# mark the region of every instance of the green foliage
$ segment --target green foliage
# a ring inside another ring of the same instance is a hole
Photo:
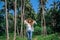
[[[37,35],[41,34],[41,27],[37,26],[34,28],[34,34]]]
[[[50,9],[46,10],[47,12],[45,13],[45,19],[46,19],[46,29],[47,29],[47,32],[48,34],[52,34],[53,32],[60,32],[60,8],[57,8],[60,7],[59,3],[60,4],[60,2],[58,3],[57,2],[53,2],[53,5],[52,5],[53,7],[50,8]],[[38,13],[36,15],[34,9],[32,8],[32,5],[30,4],[30,0],[27,0],[25,1],[25,12],[24,12],[24,18],[29,18],[29,17],[36,20],[37,21],[38,25],[35,25],[35,28],[34,28],[34,35],[40,35],[43,30],[43,28],[41,27],[41,16],[43,15],[41,14],[42,13],[42,9],[40,7]],[[0,14],[3,14],[3,15],[0,15],[0,35],[3,35],[5,33],[5,26],[6,26],[5,23],[6,22],[4,18],[6,18],[4,17],[5,16],[5,8],[4,8],[5,6],[3,5],[3,9],[2,10],[0,10]],[[20,33],[20,29],[21,29],[21,16],[19,17],[19,15],[21,15],[21,10],[20,11],[21,3],[20,3],[21,1],[20,0],[17,0],[17,10],[18,12],[17,12],[17,15],[18,17],[17,17],[17,26]],[[9,15],[8,15],[8,20],[9,20],[9,32],[13,32],[14,31],[14,19],[13,19],[14,15],[13,15],[9,13]],[[58,37],[56,37],[56,35],[50,35],[43,38],[43,37],[41,37],[42,39],[41,40],[44,40],[45,39],[45,40],[56,40],[56,39],[59,40]],[[10,9],[13,9],[14,10],[14,0],[9,0],[7,1],[7,7],[8,7],[8,9],[10,11]],[[20,38],[19,36],[17,36],[16,40],[23,40],[23,38]],[[2,39],[2,40],[5,40],[6,37],[5,38],[4,37],[2,38],[2,36],[1,36],[0,40]],[[46,2],[45,0],[43,2],[45,4]],[[11,36],[11,40],[12,40],[13,36]],[[40,39],[39,39],[40,37],[37,39],[40,40]],[[39,0],[39,2],[42,0]],[[2,0],[3,2],[4,0]],[[56,4],[58,4],[56,5]],[[59,5],[57,6],[57,5]],[[23,29],[24,29],[25,27]],[[1,1],[1,0],[0,0]],[[55,6],[56,6],[56,7]],[[36,18],[37,17],[37,18]],[[3,38],[4,38],[4,39]]]
[[[26,40],[26,37],[22,38],[22,37],[17,36],[16,40]]]
[[[60,40],[60,38],[59,34],[55,33],[57,34],[51,34],[46,36],[38,35],[34,36],[33,39],[36,38],[38,39],[36,40]],[[19,36],[16,36],[16,40],[26,40],[28,38],[25,37],[23,38]],[[6,35],[2,36],[0,36],[0,40],[6,40]],[[10,35],[10,40],[13,40],[13,33],[10,33],[9,37]]]
[[[53,32],[52,28],[48,26],[47,26],[46,30],[47,28],[47,34],[52,34]]]
[[[26,0],[25,5],[25,9],[24,18],[27,19],[25,18],[30,18],[35,19],[36,16],[34,15],[36,15],[34,9],[33,10],[31,3],[30,5],[30,0]]]
[[[59,36],[56,34],[51,34],[53,35],[42,36],[38,36],[38,39],[36,40],[60,40]]]
[[[4,21],[4,17],[1,13],[0,16],[0,35],[3,35],[5,32],[4,22],[6,21]]]
[[[26,37],[23,38],[19,36],[16,36],[16,40],[26,40]],[[0,36],[0,40],[6,40],[6,35],[2,35],[4,36]],[[15,34],[11,33],[9,35],[10,39],[8,40],[13,40],[13,35]]]

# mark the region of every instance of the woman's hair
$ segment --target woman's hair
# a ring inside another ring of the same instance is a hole
[[[32,26],[33,24],[33,19],[29,18],[25,20]]]

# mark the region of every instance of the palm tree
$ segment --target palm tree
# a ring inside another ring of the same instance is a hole
[[[41,27],[43,27],[43,29],[42,34],[45,35],[47,34],[46,27],[45,16],[44,12],[45,14],[45,9],[44,11],[45,7],[45,4],[47,0],[40,0],[41,8],[42,8],[41,19]]]
[[[23,22],[22,10],[22,0],[21,1],[21,33],[20,31],[21,38],[23,36],[23,32],[22,34],[23,29],[22,26],[23,28],[22,22],[23,24],[22,20]]]
[[[52,11],[50,11],[51,13],[52,23],[51,23],[53,27],[54,32],[52,33],[55,33],[58,21],[57,21],[58,9],[59,11],[58,4],[59,4],[58,1],[54,0],[53,2],[54,3],[50,5],[52,6],[50,10]]]
[[[24,22],[23,24],[24,18],[24,10],[25,6],[24,8],[25,4],[25,0],[21,0],[21,30],[20,34],[22,38],[23,36],[23,28]]]
[[[22,28],[23,26],[24,28],[24,17],[25,9],[24,11],[25,7],[25,0],[21,0],[23,1],[23,6],[22,13],[23,11],[22,17],[22,21],[21,19],[22,22],[22,26],[23,24]],[[22,33],[24,34],[24,32]],[[25,29],[23,29],[23,30],[24,30]],[[24,36],[25,35],[23,35],[23,36]]]
[[[7,36],[7,40],[9,40],[9,36],[8,29],[8,18],[7,7],[7,0],[5,0],[5,4],[6,14],[6,30]]]
[[[17,0],[15,0],[14,5],[14,10],[15,8],[14,13],[14,39],[12,40],[16,40],[16,4]]]

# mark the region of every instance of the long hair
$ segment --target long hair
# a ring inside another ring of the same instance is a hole
[[[32,28],[33,23],[33,19],[29,18],[25,20],[31,25]]]

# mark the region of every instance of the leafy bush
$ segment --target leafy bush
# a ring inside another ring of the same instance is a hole
[[[41,34],[41,28],[38,26],[37,25],[34,29],[34,34],[37,35]]]
[[[53,33],[53,31],[51,27],[47,26],[46,30],[47,28],[47,33],[49,34]]]
[[[53,35],[48,35],[44,37],[45,36],[39,36],[37,40],[60,40],[59,36],[56,34],[51,34]]]
[[[4,27],[0,27],[0,36],[3,35],[4,35],[5,31],[6,30],[2,28]]]
[[[9,33],[9,40],[13,40],[14,36],[14,33]],[[26,40],[26,37],[23,38],[19,36],[16,36],[16,40]],[[0,40],[6,40],[6,35],[2,35],[4,36],[0,36]]]

